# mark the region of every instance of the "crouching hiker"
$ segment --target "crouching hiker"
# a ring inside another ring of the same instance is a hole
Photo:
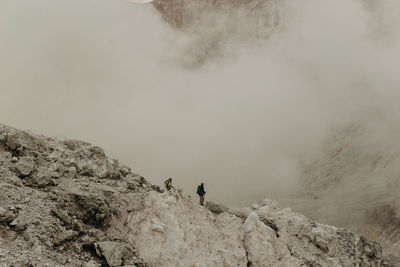
[[[171,188],[173,188],[172,183],[172,178],[168,178],[164,183],[165,187],[167,191],[171,191]]]
[[[204,196],[206,193],[204,189],[204,184],[202,183],[198,186],[197,191],[198,196],[199,194],[200,200],[200,205],[204,206]]]

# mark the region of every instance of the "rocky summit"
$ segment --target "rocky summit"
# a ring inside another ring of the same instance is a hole
[[[55,139],[37,135],[0,125],[0,266],[209,266],[385,266],[380,245],[361,236],[343,229],[317,223],[288,209],[280,209],[276,202],[267,199],[248,208],[236,209],[224,207],[217,202],[208,202],[205,208],[195,203],[179,189],[167,193],[153,185],[116,160],[107,157],[102,149],[83,141]]]

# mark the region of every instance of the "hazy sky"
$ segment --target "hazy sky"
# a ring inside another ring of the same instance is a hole
[[[319,152],[320,145],[335,129],[372,109],[378,109],[397,114],[399,91],[399,21],[400,1],[388,0],[373,6],[373,1],[343,0],[319,0],[281,1],[280,20],[282,26],[265,39],[241,38],[244,33],[257,29],[246,24],[247,17],[234,21],[213,21],[215,28],[208,25],[201,25],[189,34],[176,31],[164,22],[151,5],[136,5],[128,1],[60,0],[0,0],[0,117],[2,123],[44,134],[61,137],[83,139],[105,148],[109,155],[118,158],[154,183],[162,185],[164,178],[170,177],[188,193],[194,194],[198,183],[205,182],[209,197],[231,204],[240,204],[278,194],[294,186],[298,175],[298,161]],[[215,55],[196,67],[188,66],[188,61],[198,57],[199,52]],[[218,50],[214,50],[210,40],[218,40]],[[231,29],[228,35],[223,31],[227,26]]]

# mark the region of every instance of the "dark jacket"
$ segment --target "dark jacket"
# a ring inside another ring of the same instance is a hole
[[[201,196],[205,195],[206,191],[205,193],[204,186],[203,185],[199,185],[197,189],[197,194]]]

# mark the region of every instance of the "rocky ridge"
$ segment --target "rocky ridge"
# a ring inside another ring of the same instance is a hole
[[[324,151],[316,160],[304,163],[302,176],[296,192],[290,200],[282,200],[283,203],[309,217],[322,222],[339,226],[362,233],[370,239],[379,241],[384,249],[384,256],[393,264],[400,267],[400,202],[398,198],[398,194],[400,187],[399,172],[400,160],[399,145],[396,138],[389,138],[382,143],[382,139],[371,140],[371,130],[374,136],[378,135],[375,128],[384,129],[379,121],[385,119],[380,116],[369,116],[369,122],[362,121],[356,124],[352,124],[340,131],[327,141],[324,147]],[[398,125],[394,124],[388,132],[394,135],[399,133]]]
[[[385,266],[380,245],[361,236],[342,229],[316,223],[288,209],[280,209],[274,201],[266,200],[250,208],[230,209],[219,207],[217,203],[208,203],[211,210],[193,203],[182,191],[164,192],[157,186],[152,185],[118,161],[107,157],[102,149],[85,142],[73,140],[61,140],[35,135],[0,124],[0,266],[295,266]]]

